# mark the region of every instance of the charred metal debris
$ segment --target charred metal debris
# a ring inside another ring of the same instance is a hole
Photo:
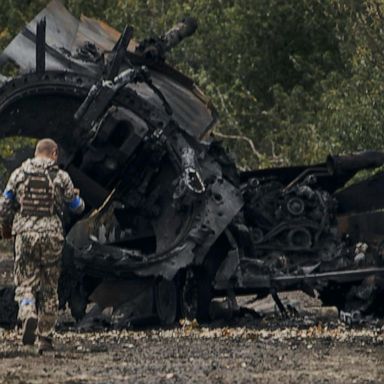
[[[166,53],[196,30],[197,25],[193,18],[186,18],[164,35],[136,42],[132,39],[133,31],[128,25],[121,34],[104,23],[84,17],[79,21],[70,14],[59,1],[54,0],[10,43],[0,56],[0,63],[14,62],[21,74],[4,80],[0,89],[1,137],[18,135],[39,138],[49,136],[58,141],[62,150],[60,164],[68,171],[84,197],[89,211],[76,224],[70,216],[66,216],[67,240],[60,289],[60,305],[68,305],[76,319],[84,318],[89,301],[96,302],[99,310],[112,306],[121,325],[155,317],[163,324],[171,324],[181,317],[208,320],[211,300],[216,297],[227,297],[228,307],[237,310],[237,295],[252,294],[262,298],[271,293],[283,313],[284,309],[277,292],[298,289],[313,295],[317,292],[325,305],[335,305],[352,319],[356,310],[361,314],[384,312],[382,302],[384,265],[383,238],[384,177],[382,173],[365,181],[344,187],[359,170],[381,166],[384,162],[384,153],[370,152],[343,157],[330,157],[324,164],[240,172],[221,146],[210,134],[217,120],[217,113],[212,105],[191,80],[166,63]]]

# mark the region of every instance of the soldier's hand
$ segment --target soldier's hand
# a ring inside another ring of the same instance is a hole
[[[80,190],[78,188],[74,188],[74,194],[78,196],[80,195]]]

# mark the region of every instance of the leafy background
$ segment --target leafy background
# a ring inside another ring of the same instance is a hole
[[[168,61],[193,78],[212,99],[220,113],[221,121],[215,133],[234,154],[238,164],[242,169],[322,161],[328,153],[343,153],[368,149],[381,149],[383,145],[384,29],[384,0],[123,0],[67,0],[63,3],[77,16],[81,14],[105,20],[120,31],[127,24],[134,26],[136,39],[163,33],[182,17],[189,14],[195,16],[199,23],[198,33],[184,42],[169,55]],[[13,36],[39,11],[47,4],[47,0],[3,0],[0,4],[0,48],[4,48]]]

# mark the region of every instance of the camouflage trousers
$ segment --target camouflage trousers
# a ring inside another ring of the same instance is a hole
[[[58,306],[58,298],[57,291],[60,272],[62,248],[64,240],[62,234],[55,232],[49,232],[41,233],[30,231],[16,235],[15,240],[15,266],[14,275],[16,288],[15,299],[19,305],[19,320],[24,321],[29,317],[33,316],[37,316],[38,320],[37,325],[37,337],[51,338],[57,318]]]

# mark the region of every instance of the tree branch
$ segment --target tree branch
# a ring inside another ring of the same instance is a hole
[[[253,153],[258,159],[259,160],[260,160],[264,157],[261,153],[257,151],[253,142],[251,138],[241,135],[236,135],[224,134],[215,130],[214,129],[213,134],[216,136],[225,139],[237,140],[241,140],[247,142]]]

